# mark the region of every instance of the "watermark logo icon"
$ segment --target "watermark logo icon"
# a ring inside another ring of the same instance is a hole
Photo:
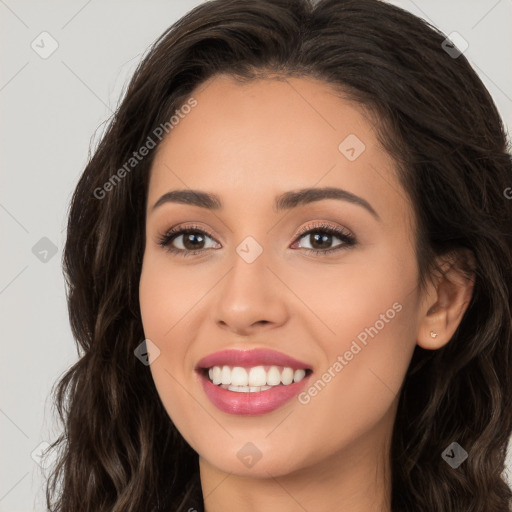
[[[57,41],[52,35],[45,31],[42,31],[31,43],[31,48],[43,59],[47,59],[58,49],[59,45]]]
[[[262,458],[262,453],[252,442],[248,442],[237,452],[237,456],[239,459],[246,467],[251,468]]]
[[[43,441],[31,452],[30,456],[41,468],[46,469],[51,466],[54,462],[56,458],[55,451],[48,451],[50,445],[47,441]]]
[[[349,161],[354,161],[365,151],[366,147],[364,143],[354,134],[350,134],[339,144],[338,149]]]
[[[248,263],[252,263],[260,256],[263,251],[263,249],[259,243],[251,236],[248,236],[237,246],[236,251],[242,259]]]
[[[149,339],[146,339],[138,345],[134,351],[135,356],[146,366],[148,366],[154,362],[160,355],[160,351],[157,345]]]
[[[57,246],[50,240],[46,237],[42,237],[32,248],[32,253],[43,263],[47,263],[57,252]]]
[[[450,33],[446,39],[442,43],[442,47],[445,52],[449,54],[451,58],[455,59],[465,52],[469,46],[468,42],[466,41],[460,33],[455,31]]]
[[[460,466],[468,457],[468,453],[456,442],[452,442],[444,451],[442,454],[442,458],[454,469]]]

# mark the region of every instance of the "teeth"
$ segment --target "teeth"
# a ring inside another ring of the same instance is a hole
[[[274,386],[278,386],[281,382],[281,373],[280,373],[278,368],[274,366],[273,365],[267,373],[267,385]]]
[[[305,370],[301,369],[297,369],[294,374],[294,382],[297,382],[303,379],[304,378],[306,373]]]
[[[306,376],[306,371],[303,369],[294,370],[289,367],[282,367],[272,366],[266,371],[264,366],[258,366],[250,368],[238,367],[232,367],[226,366],[214,366],[207,371],[210,379],[215,385],[219,385],[225,389],[240,392],[256,392],[268,389],[273,386],[286,385],[301,381]]]
[[[249,382],[247,371],[241,367],[234,367],[231,371],[231,385],[236,386],[248,386]]]
[[[221,385],[222,389],[227,389],[231,391],[240,392],[257,392],[264,391],[268,389],[271,389],[272,386],[257,386],[255,387],[251,386],[247,386]]]
[[[221,384],[222,378],[222,371],[220,367],[217,366],[212,369],[209,370],[213,373],[210,376],[210,378],[213,382],[215,385]]]
[[[221,383],[225,385],[227,385],[231,384],[231,371],[229,367],[228,366],[224,366],[222,369],[221,374]]]
[[[249,376],[249,386],[265,386],[267,383],[267,374],[263,366],[258,366],[250,369]]]
[[[280,376],[281,381],[283,385],[288,385],[292,383],[294,379],[294,370],[290,368],[286,367],[287,368],[284,368]]]
[[[228,390],[233,391],[245,392],[249,392],[249,386],[243,386],[233,385],[229,385],[228,388]]]

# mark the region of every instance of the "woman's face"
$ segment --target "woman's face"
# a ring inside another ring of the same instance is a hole
[[[283,475],[330,460],[354,463],[364,457],[381,457],[390,438],[400,389],[415,346],[423,303],[417,287],[418,270],[413,248],[415,225],[411,207],[397,179],[393,162],[379,145],[371,123],[356,106],[338,97],[328,84],[310,79],[261,80],[241,85],[226,76],[217,76],[192,94],[197,103],[183,111],[160,146],[151,172],[146,217],[146,243],[140,285],[140,302],[144,331],[155,358],[150,367],[160,398],[174,424],[200,456],[202,464],[224,472],[261,477]],[[254,349],[275,351],[296,361],[284,361],[271,352],[248,361],[220,355],[217,360],[203,361],[205,357],[225,350],[246,351]],[[213,379],[247,387],[227,389],[213,383],[199,366],[218,366]],[[167,238],[167,247],[158,243],[171,228],[191,230]],[[164,200],[159,198],[173,191],[188,191],[187,197]],[[321,197],[320,190],[339,189],[337,196]],[[217,196],[211,204],[191,192]],[[304,188],[313,191],[291,196]]]

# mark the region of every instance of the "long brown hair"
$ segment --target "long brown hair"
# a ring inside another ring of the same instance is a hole
[[[401,391],[392,442],[392,511],[397,512],[508,512],[512,494],[503,477],[506,449],[512,428],[512,202],[504,193],[512,184],[510,145],[494,102],[463,54],[454,59],[443,46],[446,35],[409,13],[378,0],[216,0],[201,4],[177,22],[157,40],[138,67],[107,130],[83,172],[71,201],[63,262],[66,280],[70,322],[81,356],[58,383],[53,395],[65,431],[52,445],[60,454],[46,488],[47,506],[56,512],[170,510],[188,510],[187,496],[198,490],[198,457],[175,428],[160,401],[149,370],[133,353],[144,338],[138,299],[138,287],[145,240],[145,209],[149,173],[156,149],[125,173],[118,172],[156,129],[167,122],[202,82],[221,72],[247,80],[271,75],[312,77],[323,80],[360,105],[375,121],[380,141],[395,161],[401,182],[411,200],[418,223],[416,246],[421,288],[434,270],[434,258],[464,249],[473,252],[475,282],[472,299],[456,333],[444,348],[430,352],[417,346]],[[454,441],[465,449],[469,457],[455,470],[440,455]]]

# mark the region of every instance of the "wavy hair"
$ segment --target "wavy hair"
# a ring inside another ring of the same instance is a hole
[[[175,428],[160,400],[149,370],[133,354],[144,338],[137,293],[145,242],[145,212],[149,174],[158,145],[114,186],[105,185],[147,140],[156,127],[165,124],[202,82],[222,72],[243,80],[271,77],[310,77],[324,81],[358,104],[375,125],[379,140],[395,162],[400,181],[413,206],[417,222],[416,249],[421,289],[436,269],[436,258],[470,251],[475,263],[469,268],[460,257],[455,263],[475,278],[472,299],[454,336],[442,349],[430,351],[416,346],[400,395],[391,448],[393,512],[508,512],[512,495],[504,477],[506,449],[512,429],[512,202],[504,192],[512,186],[511,148],[502,121],[491,96],[463,54],[454,59],[443,47],[444,33],[406,11],[378,0],[216,0],[198,5],[161,35],[147,52],[137,68],[108,127],[80,177],[70,205],[63,261],[70,323],[80,359],[57,381],[52,393],[64,431],[51,446],[59,453],[46,487],[47,506],[55,512],[169,510],[187,510],[194,495],[201,509],[198,456]],[[440,456],[454,440],[468,452],[468,458],[454,470]]]

